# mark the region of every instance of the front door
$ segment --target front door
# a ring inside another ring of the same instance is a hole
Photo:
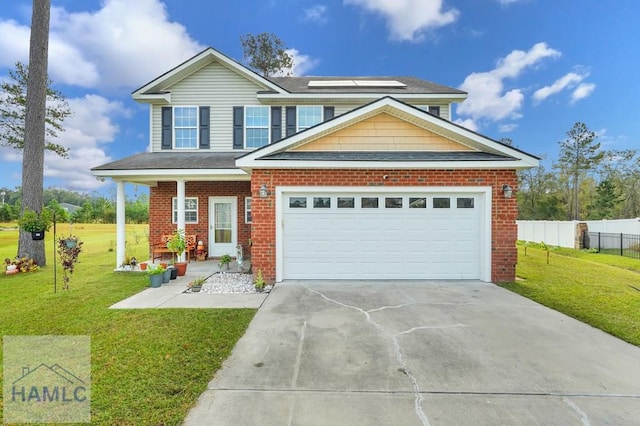
[[[235,256],[235,250],[237,242],[237,199],[234,197],[209,197],[209,256],[218,257],[224,254]]]

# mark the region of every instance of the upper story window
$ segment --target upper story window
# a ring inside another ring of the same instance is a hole
[[[245,148],[258,148],[269,144],[270,122],[270,106],[245,106]]]
[[[297,106],[297,130],[298,132],[306,129],[322,122],[323,120],[323,107],[319,106]]]
[[[418,108],[433,115],[440,116],[440,106],[431,106],[421,105],[419,106],[415,106]]]
[[[194,149],[198,148],[198,111],[197,107],[174,107],[174,132],[175,136],[174,141],[174,148],[179,149]]]

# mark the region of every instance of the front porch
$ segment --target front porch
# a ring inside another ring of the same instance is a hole
[[[235,159],[244,152],[156,152],[139,154],[94,168],[93,173],[99,177],[108,177],[116,181],[116,269],[122,265],[126,257],[125,205],[127,184],[148,186],[150,190],[149,199],[149,254],[152,255],[152,247],[160,243],[162,235],[171,234],[177,229],[184,230],[186,235],[196,235],[198,241],[202,241],[208,257],[216,257],[227,254],[235,258],[236,246],[241,243],[249,256],[251,232],[251,175],[235,167]],[[180,261],[187,259],[184,253]]]
[[[133,296],[112,305],[109,309],[146,309],[169,308],[259,308],[270,293],[240,294],[219,294],[185,293],[190,282],[199,277],[208,277],[220,271],[217,260],[211,260],[190,263],[185,275],[172,280],[158,288],[148,288]],[[233,261],[230,265],[229,272],[238,272],[237,262]],[[243,271],[247,266],[246,262],[243,266]]]

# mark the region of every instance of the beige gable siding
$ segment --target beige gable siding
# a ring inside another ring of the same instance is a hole
[[[210,106],[211,117],[210,122],[211,150],[229,151],[233,149],[232,133],[233,106],[259,105],[256,94],[260,90],[264,89],[236,73],[216,62],[212,62],[183,80],[168,88],[171,93],[172,106]],[[154,151],[161,149],[161,105],[152,105],[152,112],[152,145]]]
[[[377,115],[296,148],[292,151],[473,151],[471,148],[450,140],[386,113],[382,113]]]

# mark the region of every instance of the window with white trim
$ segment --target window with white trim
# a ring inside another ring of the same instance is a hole
[[[245,148],[259,148],[269,144],[270,140],[270,106],[245,106]]]
[[[252,210],[251,212],[252,206],[252,198],[250,197],[245,197],[245,223],[250,224],[248,223],[252,223]]]
[[[415,107],[429,113],[433,115],[440,116],[440,106],[434,106],[420,105]]]
[[[198,224],[198,197],[185,197],[185,224]],[[178,222],[178,208],[177,197],[172,197],[172,208],[173,212],[172,216],[174,225]]]
[[[174,149],[194,149],[198,148],[198,107],[180,107],[174,107],[173,113],[174,135]]]
[[[323,121],[323,107],[319,106],[297,106],[297,132],[301,131],[320,123]]]

